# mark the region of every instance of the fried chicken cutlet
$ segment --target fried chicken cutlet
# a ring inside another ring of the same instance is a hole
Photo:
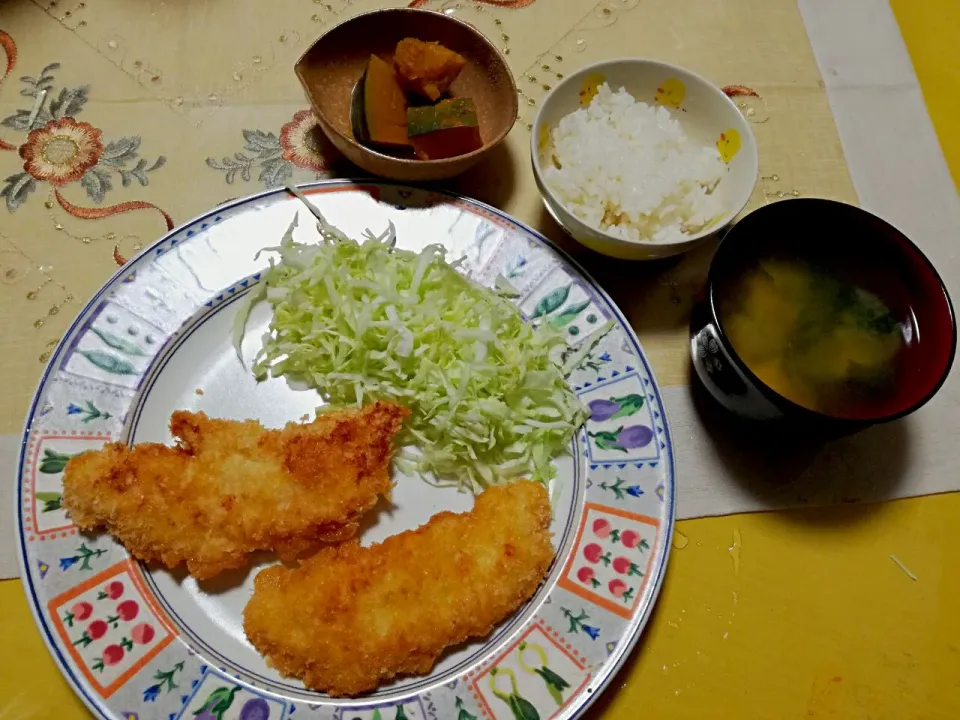
[[[169,429],[179,442],[175,447],[150,442],[131,447],[123,443],[107,444],[102,450],[85,453],[68,461],[63,480],[63,502],[76,525],[85,531],[102,527],[118,538],[136,558],[161,562],[171,569],[185,562],[190,573],[199,580],[209,578],[225,570],[244,566],[247,554],[260,550],[274,550],[286,561],[316,550],[321,544],[344,541],[357,533],[359,516],[371,509],[391,485],[392,440],[410,411],[391,402],[376,402],[361,409],[329,412],[306,424],[289,423],[281,430],[265,430],[258,422],[213,419],[201,412],[175,411]]]
[[[533,595],[555,557],[549,534],[550,506],[546,489],[539,483],[521,480],[505,486],[494,486],[479,495],[470,513],[439,512],[425,526],[387,538],[383,543],[362,548],[357,541],[321,550],[295,570],[279,565],[262,570],[255,578],[253,595],[244,612],[244,629],[250,641],[281,674],[301,678],[307,687],[334,695],[353,695],[368,691],[400,674],[427,674],[444,649],[487,634]]]

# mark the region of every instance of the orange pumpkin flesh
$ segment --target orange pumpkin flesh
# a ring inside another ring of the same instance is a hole
[[[376,55],[372,55],[367,66],[364,84],[364,113],[367,131],[371,142],[382,145],[393,146],[409,146],[407,127],[407,101],[390,64]]]
[[[407,38],[400,41],[395,49],[394,66],[401,85],[409,92],[420,95],[433,102],[437,101],[448,89],[466,64],[466,60],[459,54],[435,42],[427,42],[412,38]]]

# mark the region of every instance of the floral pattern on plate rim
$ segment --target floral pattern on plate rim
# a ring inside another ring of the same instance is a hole
[[[499,212],[465,199],[422,190],[402,189],[405,206],[441,202],[482,218],[507,231],[499,235],[500,249],[485,256],[471,274],[479,278],[502,273],[519,277],[534,256],[547,256],[585,291],[584,298],[618,323],[610,332],[571,345],[580,361],[571,380],[580,394],[602,388],[597,421],[590,420],[581,435],[581,443],[610,424],[657,412],[660,417],[660,459],[656,463],[610,463],[590,465],[587,504],[601,508],[605,518],[638,518],[654,513],[654,536],[635,543],[628,523],[621,529],[611,525],[605,539],[610,544],[616,530],[621,547],[648,553],[648,563],[622,563],[610,555],[612,572],[633,579],[642,577],[642,583],[621,607],[612,600],[624,601],[618,584],[601,600],[559,584],[509,642],[519,644],[531,631],[546,634],[524,647],[522,660],[528,668],[504,666],[494,690],[480,692],[468,687],[477,672],[492,670],[503,658],[489,657],[466,674],[420,694],[425,719],[511,718],[519,708],[531,709],[543,718],[577,716],[610,678],[642,629],[656,596],[666,562],[673,517],[672,455],[660,398],[645,358],[612,302],[575,266],[543,239]],[[26,508],[21,504],[21,557],[28,588],[58,661],[91,708],[131,714],[157,712],[167,696],[181,700],[169,685],[191,682],[203,660],[179,638],[176,624],[169,625],[169,643],[109,693],[111,701],[106,705],[90,680],[80,680],[77,662],[67,662],[66,642],[56,640],[51,627],[65,624],[62,616],[48,614],[46,598],[60,597],[102,568],[112,568],[127,558],[125,551],[108,538],[83,546],[69,525],[52,533],[45,544],[28,530]],[[25,471],[44,463],[56,471],[70,449],[51,444],[52,455],[38,458],[40,436],[74,435],[97,445],[110,437],[88,429],[104,406],[111,408],[110,415],[122,417],[131,400],[130,384],[118,383],[109,370],[89,368],[79,375],[69,372],[70,355],[97,339],[103,352],[109,352],[134,365],[134,385],[150,370],[152,348],[142,366],[140,352],[148,352],[142,341],[136,348],[114,332],[90,317],[104,317],[101,297],[87,307],[54,355],[32,410],[34,420],[26,438],[37,453],[20,475],[20,501],[34,491]],[[120,313],[140,278],[148,278],[150,265],[202,235],[219,220],[242,214],[247,203],[268,198],[277,203],[283,196],[278,193],[268,193],[224,206],[165,237],[129,265],[130,272],[114,280],[108,294]],[[369,183],[363,186],[335,181],[316,184],[311,194],[366,191],[373,199],[396,196],[400,189],[390,183]],[[573,299],[570,292],[564,303],[544,314],[564,326],[584,315],[583,299]],[[148,324],[161,347],[171,334],[175,312],[170,317]],[[217,294],[197,291],[193,311],[216,306]],[[553,656],[556,646],[580,664],[556,670]],[[119,653],[115,650],[91,657],[87,671],[100,662],[106,670]],[[539,281],[516,302],[523,303],[534,297],[534,308],[544,300]],[[125,634],[114,643],[129,657],[128,647],[138,647],[133,637]],[[314,707],[317,717],[332,717],[333,705],[321,704]],[[80,403],[72,385],[84,383],[84,395]],[[40,408],[48,406],[65,409],[40,415]],[[236,681],[245,687],[257,686],[237,676]],[[619,385],[607,392],[609,379]],[[548,656],[538,666],[541,650]],[[560,561],[572,564],[573,554]],[[142,641],[149,633],[137,632]],[[90,570],[81,569],[86,559]]]

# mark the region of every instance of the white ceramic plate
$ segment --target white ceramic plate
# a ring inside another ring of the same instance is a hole
[[[497,211],[469,199],[390,184],[331,181],[303,187],[332,223],[356,238],[366,227],[378,232],[393,220],[399,246],[416,251],[430,243],[443,243],[452,258],[465,257],[463,271],[489,287],[501,273],[522,293],[516,302],[527,317],[538,311],[567,332],[571,352],[582,359],[568,381],[595,414],[556,465],[553,534],[557,557],[544,584],[529,603],[486,639],[447,652],[428,676],[403,678],[361,699],[331,699],[271,670],[243,635],[242,614],[257,569],[272,560],[204,582],[137,563],[111,537],[80,535],[60,505],[62,468],[69,456],[113,440],[171,442],[167,425],[172,410],[183,408],[234,419],[254,418],[273,428],[310,413],[322,402],[314,391],[295,389],[279,378],[258,384],[237,360],[229,337],[239,298],[258,281],[266,260],[253,258],[260,248],[276,244],[296,212],[302,213],[295,240],[308,243],[319,238],[301,203],[281,189],[226,204],[172,232],[124,266],[80,314],[51,359],[28,416],[20,460],[16,511],[23,579],[37,623],[61,671],[97,717],[116,719],[277,720],[298,717],[344,720],[542,720],[578,717],[610,680],[646,623],[663,579],[674,515],[674,473],[670,437],[657,386],[637,339],[607,295],[568,258],[537,233]],[[424,523],[438,510],[469,510],[473,496],[430,486],[416,478],[397,477],[393,512],[374,513],[361,538],[366,544]],[[259,305],[251,317],[242,351],[249,362],[271,317],[268,305]],[[219,715],[200,711],[216,691],[230,701]]]

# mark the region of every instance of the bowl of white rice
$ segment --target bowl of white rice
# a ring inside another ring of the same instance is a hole
[[[674,65],[646,59],[620,59],[589,66],[563,80],[543,100],[533,125],[531,153],[535,178],[548,211],[567,232],[584,245],[602,254],[625,259],[655,259],[683,253],[731,222],[746,207],[757,181],[758,161],[756,142],[750,124],[722,90],[697,74]]]

